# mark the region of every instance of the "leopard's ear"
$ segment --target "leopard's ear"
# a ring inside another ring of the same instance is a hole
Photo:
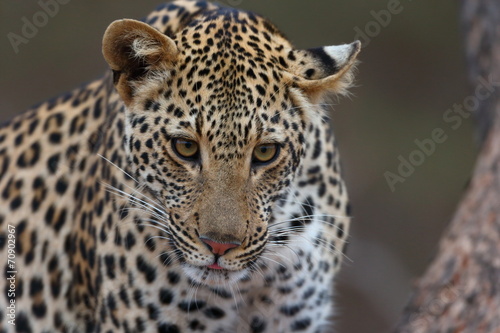
[[[159,70],[167,70],[173,67],[179,53],[178,49],[174,41],[145,23],[139,21],[127,19],[115,21],[108,27],[103,37],[102,48],[103,54],[105,59],[113,71],[115,85],[124,102],[128,105],[132,99],[134,82],[139,81],[152,71]]]
[[[346,94],[348,88],[352,85],[354,68],[356,63],[357,56],[361,48],[361,44],[358,40],[352,43],[336,46],[330,46],[304,50],[294,50],[290,51],[288,58],[293,60],[289,70],[292,75],[293,85],[297,87],[307,94],[314,102],[327,93]]]

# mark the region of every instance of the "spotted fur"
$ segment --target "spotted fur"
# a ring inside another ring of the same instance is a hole
[[[333,278],[341,263],[349,227],[349,203],[340,171],[338,154],[324,105],[328,94],[343,94],[350,85],[359,43],[306,50],[295,49],[272,23],[255,14],[200,1],[180,0],[160,6],[142,22],[122,19],[111,24],[103,38],[103,53],[112,70],[105,77],[25,112],[0,128],[0,256],[7,259],[9,225],[15,227],[17,272],[14,297],[8,295],[9,284],[3,279],[5,294],[0,299],[0,332],[256,332],[329,332],[332,315]],[[263,164],[252,160],[253,150],[265,143],[277,148],[277,156]],[[197,158],[185,159],[175,149],[175,140],[190,140],[199,146]],[[9,324],[6,307],[15,299],[16,311],[15,326]]]

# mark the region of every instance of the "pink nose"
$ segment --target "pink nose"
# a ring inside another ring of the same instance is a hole
[[[200,237],[200,240],[205,243],[211,252],[217,255],[223,255],[229,251],[230,250],[239,246],[241,244],[229,243],[221,243],[213,241],[207,238]]]

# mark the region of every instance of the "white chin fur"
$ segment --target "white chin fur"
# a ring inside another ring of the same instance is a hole
[[[195,266],[188,264],[183,264],[182,267],[184,272],[189,278],[198,283],[209,286],[225,286],[234,284],[246,277],[249,273],[247,269],[245,269],[238,271],[216,270],[210,269],[206,267],[201,267]]]

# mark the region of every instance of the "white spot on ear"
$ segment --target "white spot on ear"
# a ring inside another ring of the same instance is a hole
[[[324,47],[324,52],[334,59],[338,67],[340,68],[347,64],[354,54],[360,49],[361,45],[360,41],[355,41],[354,43],[348,44],[339,45],[331,46]]]

